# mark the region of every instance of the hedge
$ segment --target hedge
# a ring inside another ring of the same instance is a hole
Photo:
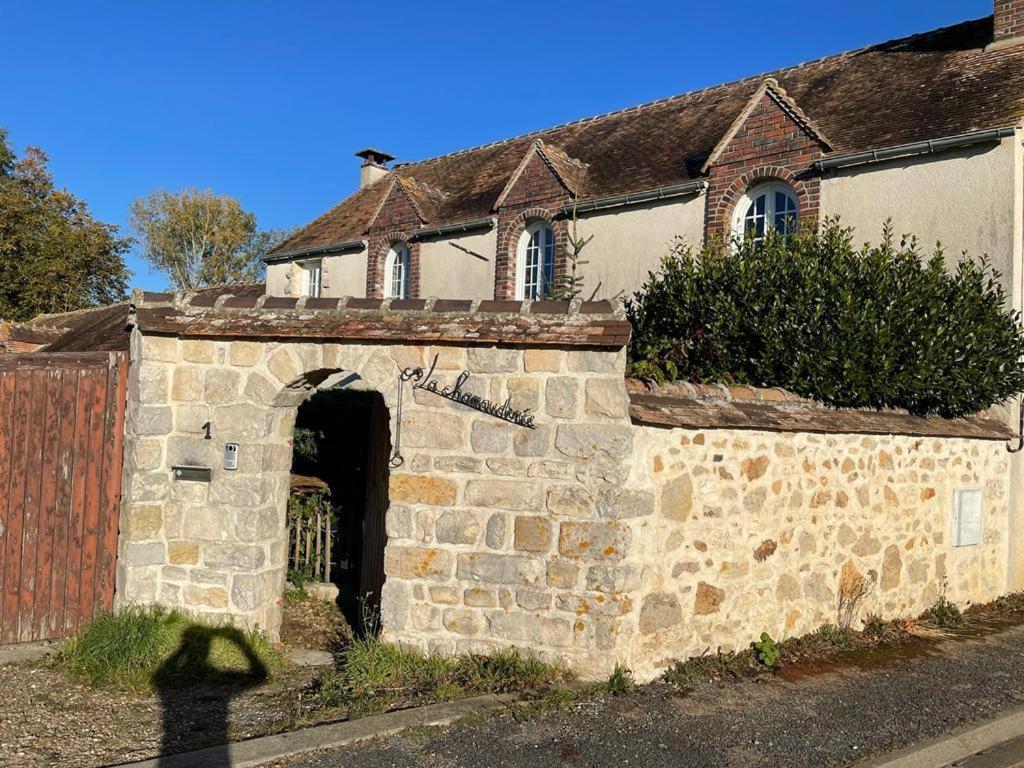
[[[771,236],[761,243],[710,244],[698,252],[680,242],[662,261],[660,274],[653,274],[625,306],[634,330],[629,351],[632,374],[650,379],[732,383],[782,388],[836,406],[905,409],[916,414],[938,414],[949,417],[973,414],[1024,390],[1024,341],[1019,314],[1010,309],[997,272],[983,259],[974,262],[966,256],[950,271],[940,246],[925,259],[915,239],[906,237],[897,246],[890,223],[885,224],[880,245],[854,248],[851,233],[833,219],[825,222],[820,232],[789,237]]]

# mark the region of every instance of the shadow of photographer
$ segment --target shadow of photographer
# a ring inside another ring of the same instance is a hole
[[[233,627],[213,627],[193,625],[184,630],[178,649],[162,663],[153,675],[152,681],[161,699],[163,725],[159,766],[172,768],[186,765],[175,753],[206,748],[202,768],[229,768],[231,764],[228,746],[229,717],[231,700],[266,681],[269,671],[255,652],[242,631]],[[226,642],[238,649],[248,669],[225,669],[216,665],[212,656],[214,641]]]

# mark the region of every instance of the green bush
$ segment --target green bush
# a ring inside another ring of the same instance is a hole
[[[261,680],[284,663],[262,634],[229,626],[217,626],[197,620],[181,612],[168,610],[157,606],[131,606],[117,614],[105,614],[94,619],[80,634],[68,641],[58,658],[58,663],[71,676],[91,684],[136,690],[201,681],[221,682]]]
[[[941,249],[924,259],[914,239],[897,244],[887,223],[880,246],[854,248],[850,231],[829,219],[820,232],[787,238],[772,236],[762,243],[712,244],[697,253],[680,242],[662,262],[661,267],[625,305],[634,330],[630,346],[631,372],[645,378],[776,386],[837,406],[903,408],[917,414],[937,413],[948,417],[971,414],[1024,390],[1024,338],[1017,313],[1010,310],[997,273],[983,259],[979,264],[964,258],[951,273],[946,267]]]
[[[761,633],[760,640],[752,643],[757,659],[762,664],[767,667],[771,667],[775,665],[780,657],[781,653],[776,643],[766,631]]]

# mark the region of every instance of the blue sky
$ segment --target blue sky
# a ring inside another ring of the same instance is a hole
[[[237,197],[267,228],[300,226],[352,192],[359,176],[355,150],[372,144],[408,162],[991,13],[992,0],[821,0],[812,13],[807,3],[787,0],[549,3],[280,1],[57,2],[0,0],[5,39],[0,47],[0,125],[7,127],[18,150],[31,143],[48,151],[57,181],[88,201],[97,218],[123,226],[130,201],[157,188],[201,187]],[[132,254],[133,285],[157,289],[167,284]]]

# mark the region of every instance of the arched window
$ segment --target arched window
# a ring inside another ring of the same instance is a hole
[[[546,222],[539,222],[528,227],[521,236],[518,244],[516,263],[517,269],[516,298],[520,300],[524,299],[535,300],[542,298],[550,292],[554,278],[554,236],[552,228]]]
[[[733,232],[738,239],[754,238],[755,242],[762,242],[767,232],[773,230],[785,235],[793,234],[797,228],[799,209],[795,191],[790,187],[781,183],[768,183],[752,187],[740,200],[736,208]]]
[[[410,255],[409,248],[404,245],[396,244],[389,251],[384,263],[384,282],[383,289],[385,298],[404,299],[409,298],[409,267]]]

